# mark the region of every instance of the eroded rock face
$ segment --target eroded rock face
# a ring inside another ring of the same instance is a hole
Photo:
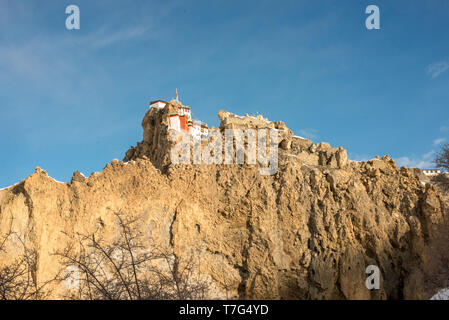
[[[40,169],[16,186],[0,192],[0,228],[4,231],[10,217],[14,217],[14,230],[26,236],[39,253],[37,281],[46,281],[60,269],[59,261],[51,254],[69,244],[75,232],[85,232],[100,227],[112,237],[116,226],[115,211],[143,218],[142,231],[149,241],[171,246],[178,257],[193,253],[200,261],[200,273],[211,282],[211,298],[236,297],[254,299],[368,299],[428,298],[431,293],[425,292],[421,277],[425,263],[423,253],[433,235],[433,231],[445,218],[444,204],[438,192],[431,186],[423,186],[417,177],[406,170],[399,170],[388,156],[361,163],[350,162],[343,148],[333,148],[324,142],[316,145],[310,140],[294,137],[286,127],[279,151],[279,168],[274,176],[262,176],[255,165],[171,165],[166,152],[171,144],[166,139],[168,133],[163,114],[150,110],[143,121],[144,139],[137,147],[128,151],[124,162],[114,161],[87,179],[76,173],[70,184],[56,182]],[[381,289],[370,291],[365,286],[367,265],[377,265],[381,271]],[[230,120],[230,115],[220,112],[223,128],[237,123]],[[55,298],[64,292],[60,287],[55,293]]]

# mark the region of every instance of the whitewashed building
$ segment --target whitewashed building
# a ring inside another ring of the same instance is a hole
[[[441,170],[439,169],[422,169],[422,171],[425,175],[430,176],[432,176],[437,175],[441,173]]]
[[[200,139],[208,136],[208,126],[204,123],[200,121],[196,120],[194,120],[189,122],[189,131],[192,136],[196,139]]]
[[[166,106],[167,102],[161,100],[157,100],[155,101],[151,101],[150,104],[150,108],[162,109],[163,108]]]
[[[180,107],[179,104],[176,113],[169,114],[168,119],[168,127],[173,130],[186,132],[191,134],[195,138],[201,139],[208,136],[208,128],[207,124],[197,120],[192,120],[191,111],[191,107],[181,105]],[[163,109],[167,104],[167,102],[160,100],[150,101],[150,108]]]
[[[187,121],[191,121],[191,111],[190,107],[186,106],[183,106],[178,108],[178,115],[181,116],[185,116],[187,120]]]
[[[177,115],[170,115],[169,118],[169,128],[177,131],[181,131],[181,124],[180,117]]]

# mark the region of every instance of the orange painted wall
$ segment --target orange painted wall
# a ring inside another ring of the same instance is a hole
[[[181,130],[188,132],[189,132],[189,128],[187,123],[187,119],[185,115],[181,116],[179,116],[180,122],[180,126]]]

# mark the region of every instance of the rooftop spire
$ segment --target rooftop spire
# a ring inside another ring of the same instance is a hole
[[[178,95],[178,91],[176,87],[176,101],[179,102]]]

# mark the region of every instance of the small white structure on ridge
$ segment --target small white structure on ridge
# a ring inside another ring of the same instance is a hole
[[[162,109],[163,108],[166,106],[167,102],[161,100],[157,100],[155,101],[151,101],[150,104],[150,108]]]
[[[433,176],[437,175],[441,173],[441,170],[439,169],[422,169],[422,172],[427,176]]]

